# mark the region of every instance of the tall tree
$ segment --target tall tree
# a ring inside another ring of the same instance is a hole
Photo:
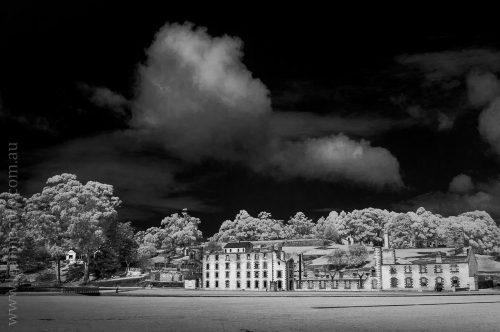
[[[117,242],[116,246],[118,254],[119,260],[121,263],[125,263],[128,272],[131,264],[132,263],[138,260],[137,251],[139,244],[135,241],[134,236],[134,229],[131,224],[131,222],[124,223],[120,222],[117,226]]]
[[[315,225],[312,220],[306,217],[304,213],[298,211],[294,216],[293,215],[284,227],[284,232],[287,239],[314,238],[314,231]]]
[[[188,214],[187,209],[184,209],[181,214],[175,213],[163,219],[161,223],[167,238],[170,240],[175,247],[186,247],[198,241],[202,236],[202,232],[197,228],[201,222],[199,218],[193,217]]]

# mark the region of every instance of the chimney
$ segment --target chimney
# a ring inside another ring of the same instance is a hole
[[[384,232],[384,249],[388,249],[390,245],[389,244],[389,234],[388,232]]]
[[[382,266],[383,262],[382,253],[382,248],[378,247],[374,247],[374,261],[375,275],[371,277],[377,281],[376,289],[382,289]]]
[[[440,263],[438,264],[442,263],[442,259],[441,252],[437,252],[436,255],[436,263]]]

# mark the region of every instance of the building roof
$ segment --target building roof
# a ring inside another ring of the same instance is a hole
[[[478,273],[500,273],[500,263],[499,261],[495,261],[493,257],[492,256],[484,255],[476,255],[476,257],[478,265]]]
[[[244,241],[240,242],[232,242],[228,243],[223,247],[226,248],[252,248],[252,243],[247,241]]]
[[[396,260],[396,264],[436,264],[436,258],[440,252],[441,256],[441,264],[466,263],[468,258],[467,255],[467,250],[463,250],[458,253],[455,252],[455,248],[408,248],[406,249],[395,249]]]

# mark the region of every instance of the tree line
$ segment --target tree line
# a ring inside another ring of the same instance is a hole
[[[61,174],[49,178],[41,192],[26,198],[20,195],[6,192],[0,194],[0,253],[4,261],[9,257],[9,240],[16,238],[19,249],[16,259],[22,271],[33,271],[43,268],[44,262],[55,261],[57,280],[61,282],[60,263],[68,249],[73,249],[82,256],[84,263],[83,280],[87,283],[90,272],[99,277],[105,277],[131,265],[139,266],[161,251],[167,254],[199,242],[203,235],[199,228],[201,220],[188,214],[187,210],[165,217],[158,226],[139,231],[134,230],[131,222],[119,222],[117,209],[122,205],[121,199],[114,195],[113,186],[93,181],[82,184],[74,174]],[[347,212],[332,212],[326,217],[321,217],[315,222],[299,211],[286,221],[273,218],[269,212],[261,212],[255,217],[242,209],[233,220],[224,221],[217,232],[209,240],[208,248],[217,248],[221,242],[239,241],[317,238],[338,242],[342,239],[350,239],[351,243],[379,245],[383,243],[383,233],[390,233],[390,246],[398,248],[431,246],[453,239],[474,247],[478,254],[500,254],[500,230],[488,213],[481,211],[466,212],[457,216],[444,217],[421,208],[414,212],[399,213],[380,209],[369,208]]]

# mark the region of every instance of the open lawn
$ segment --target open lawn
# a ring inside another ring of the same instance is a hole
[[[147,297],[111,296],[16,296],[18,321],[14,329],[8,329],[8,296],[1,296],[0,317],[0,330],[25,331],[358,331],[500,331],[500,295],[483,295],[479,296],[366,297]]]

